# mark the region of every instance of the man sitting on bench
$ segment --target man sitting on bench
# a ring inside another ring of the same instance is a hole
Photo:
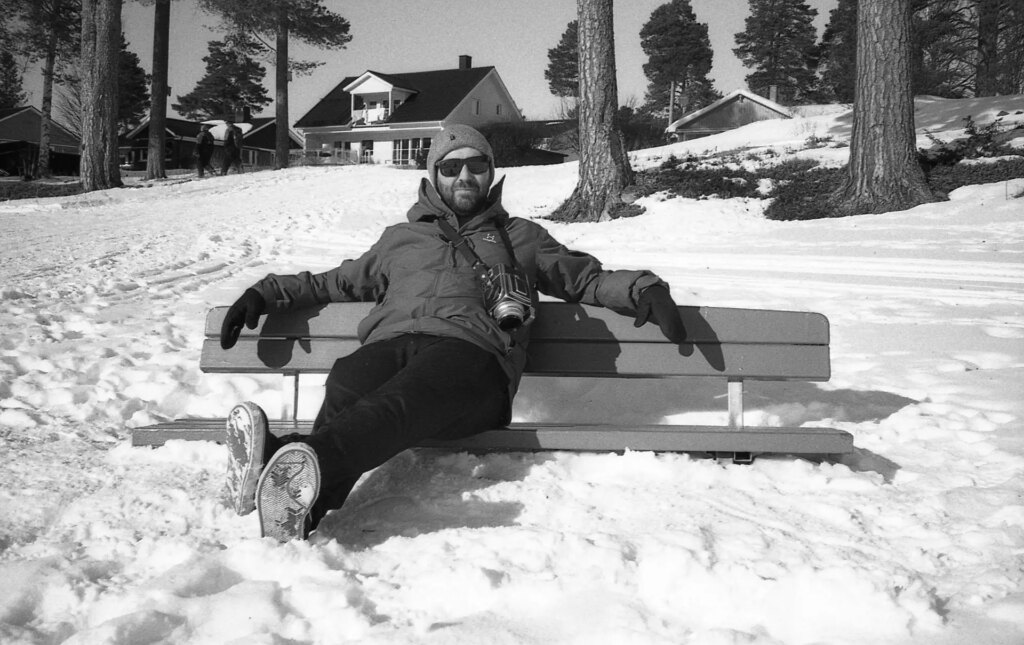
[[[428,178],[421,181],[418,200],[408,213],[409,222],[388,227],[367,253],[321,274],[269,275],[244,292],[228,311],[221,332],[221,344],[226,350],[236,343],[243,324],[254,330],[261,316],[341,301],[374,301],[378,304],[359,325],[360,349],[337,360],[325,382],[325,396],[311,434],[276,437],[268,431],[265,413],[252,402],[238,404],[228,416],[226,443],[230,450],[226,492],[239,515],[258,510],[262,534],[283,541],[306,537],[328,510],[340,508],[361,475],[426,438],[453,439],[506,425],[526,359],[526,346],[538,291],[571,302],[603,306],[634,317],[636,327],[652,320],[672,343],[682,343],[686,333],[666,284],[649,271],[608,271],[591,255],[565,248],[536,222],[509,216],[500,203],[503,179],[492,187],[495,171],[492,148],[481,134],[469,126],[449,125],[433,138],[427,160]]]

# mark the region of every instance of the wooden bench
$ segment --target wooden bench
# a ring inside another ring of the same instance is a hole
[[[456,441],[429,441],[422,446],[475,452],[556,450],[708,452],[746,462],[756,454],[773,453],[826,455],[852,451],[852,435],[830,428],[788,427],[743,427],[743,384],[750,380],[828,381],[830,374],[828,319],[816,313],[702,307],[679,307],[689,337],[679,347],[668,342],[653,323],[635,329],[632,319],[601,308],[575,304],[542,302],[532,332],[525,380],[555,376],[579,378],[624,379],[680,377],[707,377],[721,380],[728,399],[728,425],[639,425],[621,426],[587,423],[515,423]],[[244,329],[236,345],[228,351],[220,348],[219,335],[226,307],[214,308],[208,315],[200,368],[206,373],[280,373],[292,382],[291,418],[271,421],[272,433],[310,432],[312,422],[296,419],[301,374],[328,373],[336,358],[348,354],[360,345],[355,333],[358,322],[367,314],[373,303],[337,303],[283,315],[265,316],[256,330]],[[133,445],[159,445],[170,439],[221,439],[225,419],[186,419],[134,429]]]

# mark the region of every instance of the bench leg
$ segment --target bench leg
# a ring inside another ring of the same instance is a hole
[[[741,429],[744,427],[743,414],[743,380],[728,380],[728,405],[729,413],[728,424],[731,429]]]
[[[743,379],[729,379],[727,384],[728,402],[728,425],[731,430],[742,430],[744,426],[743,413]],[[752,464],[755,456],[749,452],[718,452],[713,454],[718,461],[731,459],[734,464]]]
[[[300,384],[300,377],[298,372],[293,372],[283,374],[284,381],[283,388],[285,397],[283,397],[281,415],[281,419],[296,422],[298,418],[299,392]],[[288,400],[286,398],[289,382],[292,386],[290,410]]]

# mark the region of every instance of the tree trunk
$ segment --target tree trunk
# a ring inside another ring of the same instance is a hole
[[[287,168],[289,164],[288,85],[289,68],[288,61],[289,20],[286,6],[283,2],[278,8],[276,39],[276,103],[275,122],[276,128],[275,151],[275,169]]]
[[[121,28],[121,0],[82,0],[82,37],[81,44],[83,116],[82,130],[81,178],[83,187],[86,191],[106,189],[121,186],[118,153],[117,124],[118,92],[118,62]]]
[[[978,20],[978,40],[977,44],[978,58],[976,73],[975,96],[980,97],[998,95],[998,76],[999,64],[998,45],[1000,26],[1000,11],[1002,0],[977,0],[976,5]]]
[[[170,0],[156,0],[155,5],[151,85],[151,100],[146,175],[147,179],[166,178],[165,162],[166,150],[166,115],[167,111],[170,7]]]
[[[913,95],[911,88],[911,15],[910,0],[861,0],[858,6],[858,20],[855,97],[848,178],[833,197],[837,215],[891,212],[905,209],[934,200],[916,156]]]
[[[52,121],[53,91],[57,44],[55,34],[50,34],[43,69],[42,107],[41,112],[39,150],[36,167],[35,177],[43,178],[52,177],[50,146],[50,137]]]
[[[580,153],[579,178],[575,191],[552,215],[553,219],[569,221],[600,221],[621,215],[625,207],[621,197],[624,188],[633,183],[633,173],[628,161],[621,135],[615,123],[615,116],[618,106],[613,27],[613,0],[577,0],[579,41],[578,52],[580,81],[579,114],[579,141]]]

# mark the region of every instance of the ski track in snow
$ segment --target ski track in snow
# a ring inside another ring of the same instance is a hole
[[[824,222],[773,223],[760,219],[758,202],[652,199],[644,216],[597,225],[548,224],[562,242],[594,253],[610,267],[650,267],[670,282],[680,303],[823,311],[832,321],[833,380],[826,384],[750,384],[747,423],[830,425],[853,432],[857,451],[836,463],[767,456],[743,467],[687,455],[541,453],[479,456],[410,450],[364,478],[344,508],[330,515],[310,542],[278,546],[259,540],[255,516],[237,517],[220,501],[225,451],[213,442],[172,442],[161,449],[132,449],[129,428],[178,415],[223,416],[236,401],[254,399],[274,414],[282,404],[277,378],[199,374],[197,367],[205,310],[229,302],[264,273],[325,269],[368,248],[385,225],[402,220],[421,173],[366,169],[300,169],[119,190],[62,199],[0,203],[0,482],[0,641],[7,643],[732,643],[958,643],[1019,643],[1024,635],[1024,390],[1023,209],[997,186],[967,188],[946,202],[904,213]],[[665,383],[640,396],[605,404],[608,393],[577,382],[555,385],[597,418],[625,417],[724,422],[724,387]],[[541,214],[575,182],[571,169],[510,169],[505,203],[513,213]],[[517,404],[517,416],[546,413],[528,389]],[[316,411],[316,384],[303,388],[305,412]]]

